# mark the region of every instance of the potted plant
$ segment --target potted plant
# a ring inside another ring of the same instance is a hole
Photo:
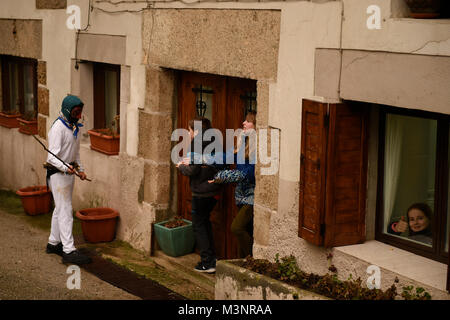
[[[35,110],[27,112],[24,115],[19,118],[18,117],[19,127],[19,132],[30,135],[36,134],[38,133],[37,122],[37,114]]]
[[[88,130],[88,134],[90,135],[91,149],[101,152],[108,155],[116,155],[119,153],[120,145],[120,136],[119,115],[117,115],[112,123],[112,128],[98,129],[94,129]]]
[[[23,188],[19,189],[16,193],[21,199],[24,210],[27,214],[32,216],[42,214],[48,213],[51,208],[51,201],[52,197],[50,189],[47,189],[47,186],[30,186]]]
[[[19,126],[18,118],[21,116],[20,112],[16,110],[11,111],[7,111],[3,110],[4,111],[0,111],[0,125],[9,128],[18,128]]]
[[[195,242],[192,225],[191,221],[184,219],[179,216],[174,217],[174,218],[157,223],[154,224],[154,228],[155,236],[159,245],[165,254],[175,257],[182,256],[193,252],[195,244]]]
[[[115,237],[117,218],[119,217],[119,213],[115,209],[102,207],[100,208],[91,208],[80,210],[76,212],[76,217],[81,220],[81,225],[84,238],[87,242],[95,243],[100,242],[108,242],[112,241]]]
[[[440,17],[440,12],[442,5],[442,0],[404,0],[410,9],[412,18],[424,19],[435,18]]]

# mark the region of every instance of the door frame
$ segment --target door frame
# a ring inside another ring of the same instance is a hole
[[[193,72],[185,72],[183,71],[179,73],[178,82],[178,95],[177,128],[182,128],[187,129],[187,122],[196,115],[196,110],[188,110],[182,107],[188,103],[195,105],[195,94],[192,90],[192,82],[201,82],[201,84],[212,88],[214,92],[213,100],[212,123],[212,127],[221,130],[224,140],[224,145],[226,142],[225,135],[226,129],[235,129],[240,128],[244,117],[244,109],[240,112],[240,106],[245,101],[241,99],[241,95],[247,90],[254,90],[256,93],[256,81],[254,80],[237,78],[217,75]],[[231,224],[238,211],[234,198],[234,185],[229,185],[224,187],[220,193],[220,199],[217,204],[211,215],[211,221],[213,225],[213,231],[215,238],[216,253],[219,258],[224,258],[228,259],[238,257],[237,241],[231,233]],[[182,176],[178,171],[176,193],[177,191],[177,213],[186,218],[191,219],[190,206],[184,203],[186,196],[190,198],[190,190],[187,177]]]

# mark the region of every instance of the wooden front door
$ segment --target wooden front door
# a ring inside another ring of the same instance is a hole
[[[180,73],[178,116],[178,128],[188,128],[188,121],[197,116],[196,103],[200,97],[207,104],[203,115],[211,121],[213,127],[222,131],[224,148],[226,141],[226,129],[233,129],[242,128],[242,123],[244,119],[247,97],[256,94],[256,81],[244,79],[225,77],[207,74],[188,72]],[[237,258],[237,243],[230,230],[232,221],[237,212],[234,197],[234,185],[226,185],[221,191],[219,200],[211,214],[211,218],[217,258],[222,259]],[[188,178],[178,173],[178,213],[185,218],[191,220],[191,192]]]

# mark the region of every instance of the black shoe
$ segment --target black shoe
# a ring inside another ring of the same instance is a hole
[[[62,243],[58,243],[57,245],[53,245],[49,243],[48,242],[46,249],[46,253],[51,254],[56,254],[60,256],[62,256],[63,252],[63,247]]]
[[[199,262],[195,268],[194,270],[198,272],[214,273],[216,271],[215,266],[215,261],[214,259],[214,263],[208,264],[204,262]]]
[[[68,254],[64,252],[62,253],[63,263],[69,263],[78,265],[91,263],[92,261],[92,259],[78,252],[78,250],[74,250],[76,251],[73,251]]]

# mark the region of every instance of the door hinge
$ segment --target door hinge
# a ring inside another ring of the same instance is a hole
[[[304,163],[305,158],[304,154],[301,154],[300,158],[300,162],[303,163]]]

